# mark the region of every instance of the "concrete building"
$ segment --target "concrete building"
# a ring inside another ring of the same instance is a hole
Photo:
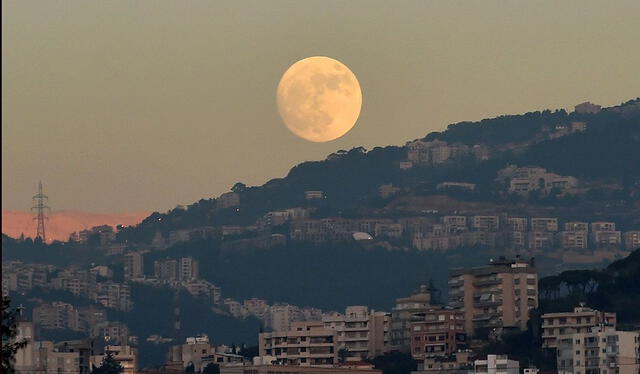
[[[602,325],[614,328],[616,327],[616,314],[598,311],[584,306],[574,308],[573,312],[549,313],[542,315],[542,328],[543,348],[557,348],[560,341],[571,339],[572,334],[587,332],[593,327]]]
[[[513,328],[526,329],[526,324],[529,318],[529,311],[538,306],[538,276],[533,261],[509,260],[502,258],[495,261],[491,261],[488,266],[463,269],[452,269],[449,284],[449,306],[464,309],[465,330],[469,335],[474,336],[480,328],[494,329]]]
[[[537,167],[518,167],[511,165],[506,168],[499,171],[497,180],[505,182],[508,181],[508,192],[517,194],[527,196],[534,191],[539,191],[546,195],[555,190],[561,194],[575,193],[578,185],[578,181],[575,177],[558,175],[547,171],[546,169]]]
[[[303,319],[302,313],[300,309],[296,306],[287,304],[277,304],[271,306],[269,312],[269,320],[268,327],[275,331],[287,331],[291,329],[291,325],[293,322],[302,321]]]
[[[640,231],[628,231],[624,233],[624,248],[629,251],[634,250],[640,248]]]
[[[510,231],[524,232],[527,231],[528,220],[524,217],[508,217],[507,220],[507,226]]]
[[[554,233],[545,231],[533,231],[528,233],[528,248],[534,250],[539,250],[547,248],[551,248],[555,245],[554,237]]]
[[[499,355],[489,354],[485,360],[474,360],[474,373],[487,374],[519,374],[519,362],[514,360],[509,360],[507,356]]]
[[[391,324],[391,344],[392,348],[409,353],[411,348],[411,323],[417,313],[426,313],[431,306],[431,293],[426,285],[422,285],[419,290],[415,291],[411,296],[396,299],[396,306],[392,309]]]
[[[500,227],[499,222],[499,216],[472,216],[472,228],[479,231],[484,231],[493,232],[498,231]]]
[[[559,236],[559,243],[563,249],[584,249],[588,248],[588,233],[585,231],[563,231],[558,234]]]
[[[79,312],[73,305],[59,301],[57,302],[41,304],[33,308],[32,317],[33,322],[39,327],[47,329],[67,329],[77,331],[82,330],[80,324]]]
[[[156,278],[162,281],[174,281],[178,280],[178,261],[175,259],[167,259],[163,260],[158,260],[154,261],[154,274]]]
[[[129,280],[137,278],[140,278],[144,276],[144,252],[130,252],[124,255],[124,276],[125,280]]]
[[[430,357],[446,357],[451,355],[461,349],[465,349],[467,344],[464,326],[464,314],[460,311],[455,309],[444,307],[432,307],[423,313],[418,313],[414,315],[414,321],[411,322],[411,354],[414,359],[419,360],[423,360]]]
[[[304,366],[325,366],[330,367],[338,363],[338,349],[336,335],[336,331],[328,330],[324,328],[323,322],[295,322],[291,324],[291,329],[284,331],[276,331],[265,333],[260,333],[259,338],[259,356],[272,356],[276,361],[285,365]]]
[[[610,327],[592,327],[592,331],[572,334],[570,338],[559,342],[557,356],[557,366],[559,374],[579,374],[604,373],[627,374],[636,374],[640,372],[640,344],[640,332],[617,331]]]
[[[179,261],[179,267],[178,280],[184,281],[197,280],[199,276],[199,270],[198,261],[191,257],[182,257]]]
[[[325,197],[325,195],[323,191],[315,190],[311,190],[307,191],[304,191],[304,196],[306,200],[313,200],[324,199]]]
[[[599,248],[619,248],[621,244],[621,231],[593,231],[591,235],[593,245]]]
[[[184,344],[172,346],[169,352],[168,361],[180,365],[183,370],[189,366],[193,365],[195,372],[201,372],[208,364],[212,363],[223,366],[243,363],[243,357],[228,352],[228,347],[222,346],[216,346],[210,343],[209,337],[206,334],[194,337],[188,337]]]
[[[96,285],[96,293],[94,299],[97,302],[108,308],[112,308],[117,310],[126,312],[132,310],[133,304],[131,297],[131,287],[127,284],[117,283],[109,281],[110,282],[101,282]]]
[[[348,356],[352,358],[362,359],[375,357],[380,354],[385,352],[388,341],[389,329],[389,317],[386,313],[371,311],[365,306],[348,306],[344,314],[340,313],[336,313],[326,314],[322,316],[322,322],[325,329],[337,332],[335,334],[338,350],[344,349],[348,351]]]
[[[582,222],[573,221],[569,222],[564,223],[564,231],[569,231],[588,232],[589,228],[589,224],[586,222]]]
[[[542,232],[557,232],[559,227],[558,220],[557,218],[530,218],[531,226],[531,231]]]

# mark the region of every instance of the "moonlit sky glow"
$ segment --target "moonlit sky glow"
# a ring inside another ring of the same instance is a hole
[[[2,0],[2,209],[27,210],[41,178],[53,208],[111,213],[124,211],[165,210],[225,192],[238,180],[252,186],[286,174],[290,168],[301,161],[323,159],[335,150],[400,144],[446,127],[449,123],[549,108],[568,108],[587,100],[609,107],[640,95],[640,33],[640,1],[544,0],[539,1],[451,0],[233,1],[32,1]],[[282,123],[273,97],[280,78],[289,65],[307,56],[330,56],[344,63],[357,75],[365,100],[356,126],[344,136],[328,143],[312,143],[294,136]]]

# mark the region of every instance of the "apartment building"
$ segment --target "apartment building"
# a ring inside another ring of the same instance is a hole
[[[414,319],[411,323],[411,354],[414,359],[421,360],[432,357],[440,357],[449,356],[461,349],[466,348],[466,336],[464,328],[464,315],[461,311],[447,307],[430,307],[426,312],[414,314]]]
[[[191,257],[182,257],[179,261],[178,276],[179,280],[184,281],[197,280],[199,276],[199,266],[198,261]]]
[[[63,302],[54,302],[50,303],[43,303],[33,308],[32,315],[33,322],[40,327],[48,329],[68,329],[76,331],[80,331],[81,330],[78,310],[73,305]]]
[[[564,223],[564,231],[571,231],[588,232],[589,228],[589,224],[586,222],[580,222],[573,221],[569,222]]]
[[[559,239],[559,243],[562,248],[569,249],[584,249],[588,248],[588,233],[585,231],[563,231],[558,234]]]
[[[291,329],[291,324],[297,321],[301,321],[303,318],[301,310],[295,305],[283,304],[277,304],[271,306],[269,312],[268,326],[275,331],[286,331]]]
[[[269,332],[259,334],[259,356],[272,356],[276,361],[286,365],[309,366],[325,366],[330,367],[338,362],[338,349],[336,335],[336,331],[326,329],[323,322],[319,321],[312,322],[292,322],[290,330]]]
[[[499,259],[492,261],[486,266],[474,268],[452,269],[449,284],[449,306],[464,309],[465,331],[472,336],[481,328],[513,328],[526,329],[526,324],[529,318],[529,311],[538,306],[538,276],[533,261]]]
[[[462,216],[456,215],[458,216],[443,216],[442,221],[446,228],[457,231],[467,231],[467,216]]]
[[[122,311],[129,311],[132,309],[133,305],[131,297],[131,289],[129,285],[125,284],[110,282],[97,283],[96,289],[97,291],[94,300],[99,303],[108,308],[111,308]]]
[[[257,317],[258,319],[263,320],[266,318],[269,313],[269,306],[266,301],[261,299],[255,298],[250,298],[252,299],[245,300],[243,304],[248,313]]]
[[[573,312],[549,313],[542,315],[542,328],[543,348],[557,348],[560,341],[571,339],[572,334],[587,332],[593,327],[598,326],[616,327],[616,313],[611,313],[603,312],[586,307],[582,306],[574,308]]]
[[[488,231],[493,232],[498,231],[500,227],[499,222],[499,216],[472,216],[472,228],[479,231]]]
[[[559,227],[557,218],[530,218],[531,226],[531,231],[538,232],[554,232],[558,231],[558,227]]]
[[[163,260],[158,260],[154,261],[154,274],[156,278],[162,281],[174,281],[178,280],[178,261],[175,259],[167,259]]]
[[[547,248],[552,248],[554,245],[554,232],[537,231],[533,231],[528,233],[528,248],[534,250],[539,250]]]
[[[624,248],[627,250],[634,250],[640,248],[640,231],[628,231],[624,233]]]
[[[621,243],[621,231],[593,231],[591,235],[592,235],[592,241],[596,247],[612,247],[616,248],[620,247]]]
[[[528,219],[524,217],[508,217],[507,220],[507,226],[510,231],[523,232],[527,231],[527,229]]]
[[[594,374],[599,373],[622,374],[636,374],[640,372],[640,332],[617,331],[611,327],[592,327],[591,331],[572,334],[569,339],[559,341],[557,356],[557,366],[559,374]]]
[[[489,354],[485,360],[474,360],[474,373],[479,374],[519,374],[519,362],[515,360],[511,360],[505,355],[499,355]]]
[[[349,357],[355,357],[359,359],[372,358],[384,352],[388,342],[390,318],[386,313],[371,311],[365,306],[348,306],[344,314],[340,313],[336,313],[326,314],[322,316],[322,322],[325,329],[337,332],[335,336],[338,350],[347,349]]]
[[[431,292],[426,285],[421,285],[420,288],[408,297],[400,298],[396,299],[396,306],[392,309],[391,324],[391,346],[396,349],[406,352],[410,352],[411,346],[411,324],[415,314],[427,312],[431,306]]]
[[[129,280],[137,278],[140,278],[144,276],[144,252],[130,252],[124,255],[124,279]]]

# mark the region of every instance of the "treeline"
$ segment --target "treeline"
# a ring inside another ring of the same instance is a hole
[[[580,270],[566,271],[561,274],[542,278],[539,283],[540,299],[540,311],[544,313],[567,311],[582,303],[599,310],[617,313],[619,323],[640,325],[640,248],[625,258],[614,262],[602,270]]]

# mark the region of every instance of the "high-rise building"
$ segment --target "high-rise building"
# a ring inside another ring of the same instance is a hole
[[[144,252],[128,252],[124,257],[124,276],[125,280],[140,278],[144,276]]]
[[[411,323],[414,315],[418,313],[425,313],[431,306],[431,293],[426,285],[422,285],[418,290],[408,297],[396,299],[396,306],[392,309],[391,324],[391,346],[396,349],[409,353],[411,346]]]
[[[384,352],[386,348],[385,342],[388,342],[388,335],[389,317],[386,313],[371,311],[365,306],[348,306],[344,314],[340,313],[336,313],[326,314],[322,316],[322,321],[325,328],[336,332],[336,339],[338,350],[344,349],[350,357],[357,357],[361,359],[372,358]]]
[[[198,279],[199,275],[198,261],[191,257],[182,257],[179,262],[179,279],[183,281],[193,280]]]
[[[529,318],[529,311],[538,306],[538,276],[533,261],[511,260],[502,258],[490,262],[487,266],[472,268],[453,269],[449,283],[449,306],[464,310],[465,330],[469,335],[474,336],[480,328],[494,329],[513,328],[526,329],[526,325]]]

